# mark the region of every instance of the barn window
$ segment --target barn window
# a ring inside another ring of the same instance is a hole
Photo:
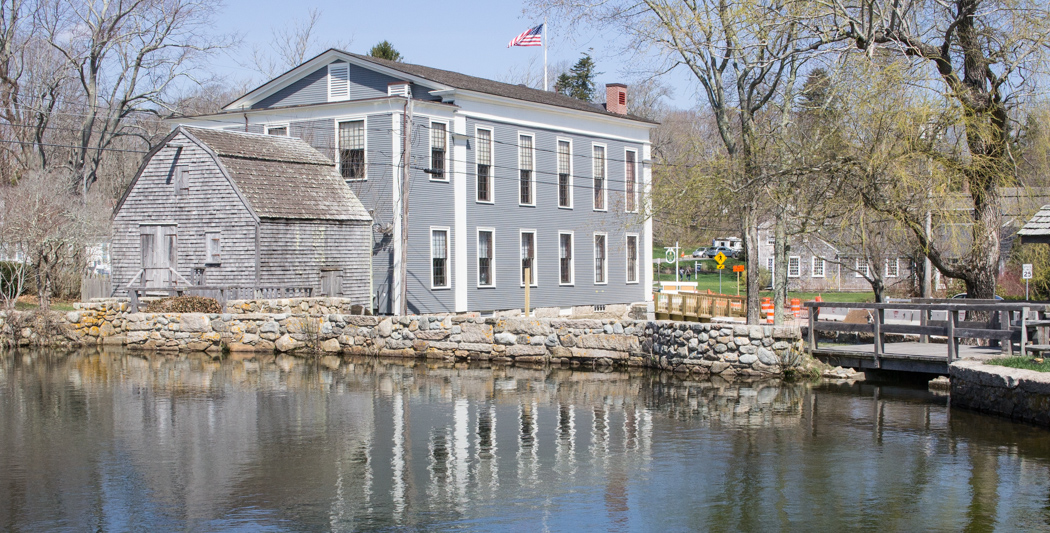
[[[449,288],[448,265],[448,229],[431,229],[431,256],[432,258],[431,267],[432,288]]]
[[[221,261],[221,233],[218,231],[205,231],[206,264],[219,264]]]
[[[185,166],[181,165],[174,168],[173,184],[176,196],[182,196],[188,194],[189,190],[189,175],[188,168]]]
[[[339,122],[338,129],[339,163],[341,176],[347,180],[362,180],[366,178],[365,171],[365,120],[360,120]]]

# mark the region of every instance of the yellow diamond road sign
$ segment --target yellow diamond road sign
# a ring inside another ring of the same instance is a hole
[[[719,265],[720,266],[725,262],[727,258],[724,254],[723,252],[719,252],[714,258],[715,260]]]
[[[725,268],[725,265],[723,264],[718,264],[717,266],[716,264],[716,269],[718,269],[720,270]]]

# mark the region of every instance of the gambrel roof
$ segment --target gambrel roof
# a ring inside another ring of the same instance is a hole
[[[292,83],[303,76],[332,61],[345,61],[355,65],[412,82],[435,91],[461,90],[581,111],[651,124],[656,123],[634,115],[621,115],[607,111],[604,106],[552,92],[535,89],[522,85],[516,85],[425,66],[391,61],[334,49],[330,49],[245,94],[223,108],[227,111],[235,111],[259,101],[266,96]]]
[[[280,219],[297,219],[370,222],[372,218],[337,171],[333,162],[304,141],[298,138],[179,126],[161,142],[145,159],[139,173],[147,166],[155,153],[181,134],[210,153],[248,208],[259,218]],[[138,174],[114,211],[119,209],[139,178]]]

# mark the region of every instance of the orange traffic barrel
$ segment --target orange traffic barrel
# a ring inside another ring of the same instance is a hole
[[[763,298],[761,305],[762,312],[766,317],[767,323],[770,324],[774,323],[774,305],[771,298]]]
[[[800,299],[794,298],[796,299],[791,299],[791,309],[792,313],[795,318],[799,318],[801,315],[801,303]]]

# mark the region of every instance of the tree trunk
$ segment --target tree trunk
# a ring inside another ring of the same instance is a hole
[[[788,277],[787,266],[787,253],[788,249],[787,240],[786,224],[783,216],[779,214],[775,219],[774,228],[775,241],[774,246],[773,298],[774,302],[774,324],[779,325],[783,323],[786,314],[785,305],[787,294]]]
[[[746,260],[746,277],[747,319],[748,324],[760,324],[760,306],[759,295],[760,287],[759,280],[758,235],[757,210],[753,200],[744,206],[741,216],[741,232],[743,236],[744,253]]]

